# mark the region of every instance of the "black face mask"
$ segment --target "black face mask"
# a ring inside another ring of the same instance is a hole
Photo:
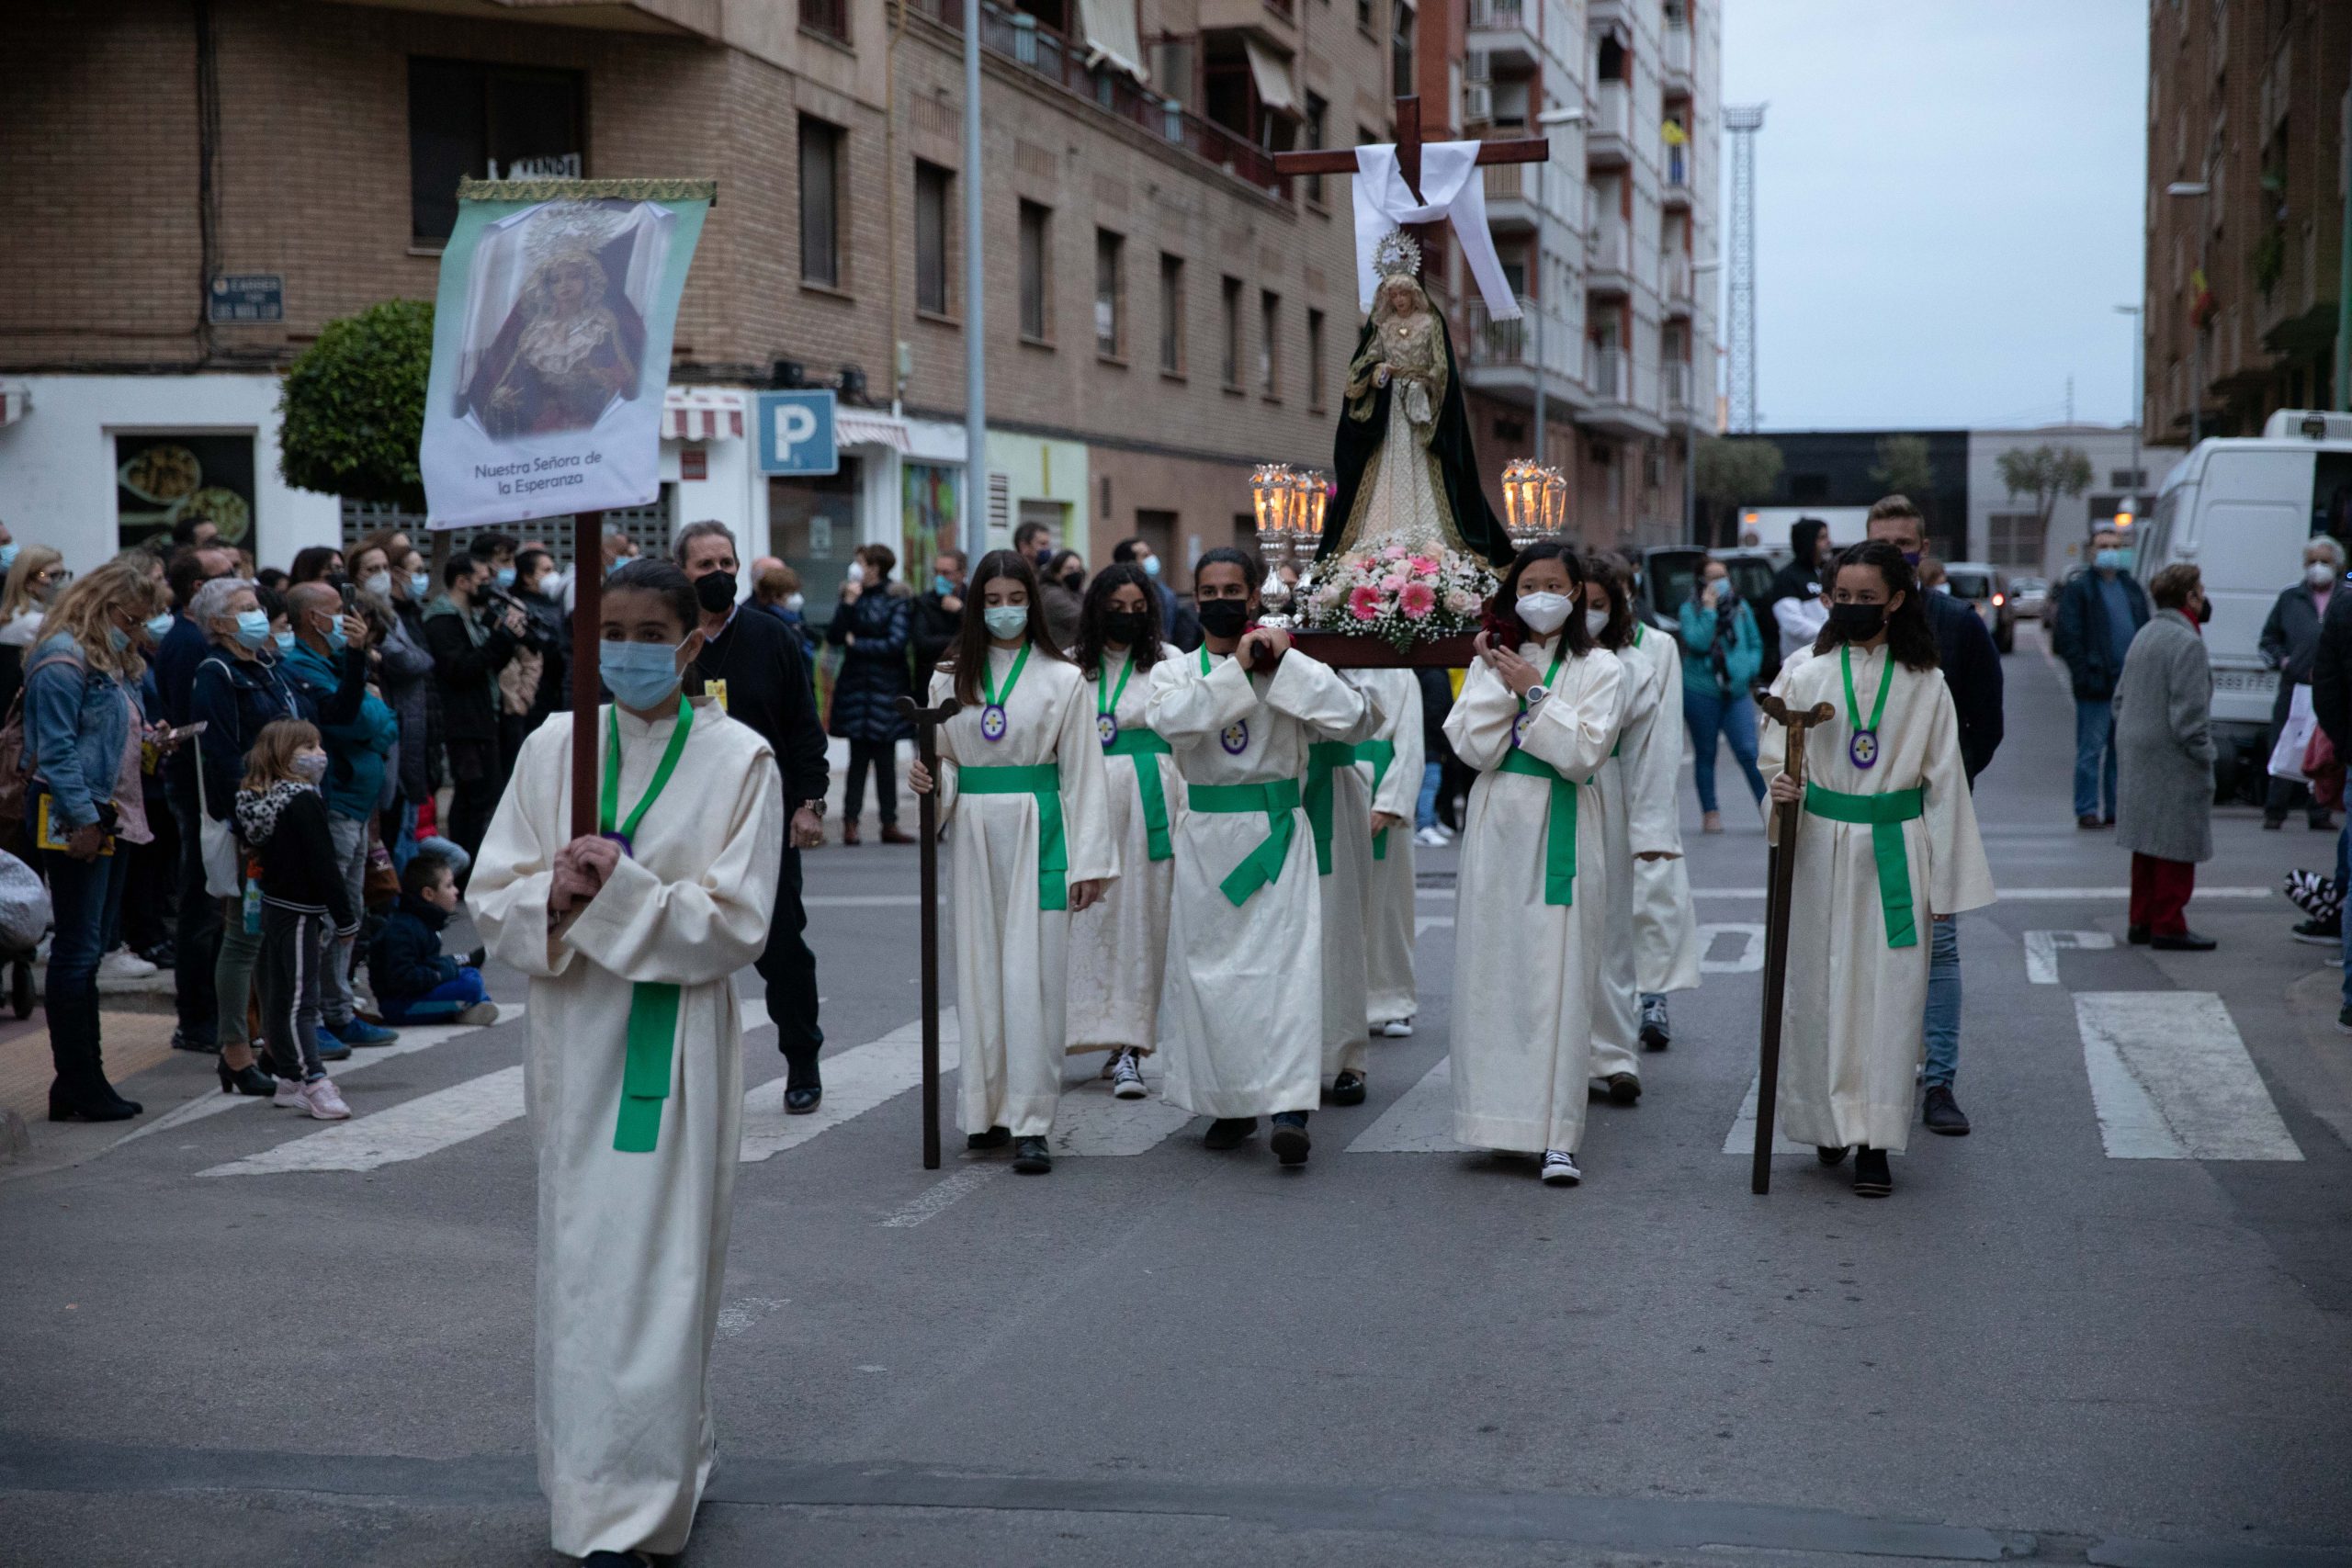
[[[1103,626],[1106,637],[1111,642],[1130,648],[1140,641],[1145,633],[1147,617],[1143,612],[1108,611],[1103,617]]]
[[[2212,617],[2213,608],[2211,600],[2200,600],[2197,619],[2200,625],[2210,623]]]
[[[1199,600],[1195,608],[1204,632],[1222,640],[1239,637],[1246,627],[1249,613],[1246,601],[1227,598]]]
[[[1842,603],[1829,606],[1828,625],[1844,640],[1851,642],[1863,641],[1876,635],[1884,625],[1888,607],[1883,604]]]
[[[731,572],[718,570],[707,573],[695,581],[695,589],[697,604],[707,612],[717,614],[729,609],[736,602],[737,580]]]
[[[1073,592],[1082,592],[1085,581],[1083,570],[1073,570],[1063,573],[1061,580],[1063,585]]]

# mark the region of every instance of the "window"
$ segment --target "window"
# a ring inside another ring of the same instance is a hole
[[[1417,95],[1414,52],[1415,39],[1415,12],[1412,6],[1396,0],[1392,8],[1392,34],[1393,96],[1412,96]]]
[[[1124,239],[1110,231],[1097,230],[1094,320],[1098,354],[1108,358],[1122,358],[1125,351],[1124,264]]]
[[[953,175],[947,169],[917,160],[915,182],[916,303],[919,310],[943,315],[948,314],[948,238]]]
[[[1325,144],[1328,102],[1311,92],[1306,97],[1306,110],[1303,132],[1305,148],[1320,150]],[[1309,174],[1304,179],[1304,194],[1308,202],[1319,207],[1325,202],[1325,182],[1322,174]]]
[[[1049,313],[1047,306],[1050,287],[1048,238],[1050,209],[1024,199],[1019,206],[1019,253],[1020,328],[1023,338],[1040,343],[1049,341]]]
[[[1368,34],[1374,33],[1374,12],[1372,0],[1356,0],[1356,17],[1359,28]]]
[[[799,0],[799,19],[801,28],[845,43],[849,40],[848,0]]]
[[[1168,375],[1182,376],[1185,372],[1184,263],[1181,257],[1162,253],[1159,262],[1160,369]]]
[[[1325,372],[1323,359],[1324,312],[1311,308],[1306,315],[1306,335],[1308,404],[1311,410],[1320,411],[1325,406],[1326,393]]]
[[[2144,491],[2147,486],[2147,469],[2115,469],[2110,471],[2110,485],[2120,490]]]
[[[413,59],[409,62],[409,118],[413,238],[423,245],[446,242],[457,220],[457,185],[461,177],[584,176],[582,79],[577,73],[500,67],[472,62]]]
[[[1258,360],[1258,378],[1261,395],[1270,400],[1279,398],[1279,321],[1280,296],[1269,291],[1261,291],[1261,337]]]
[[[1241,384],[1241,303],[1243,285],[1239,279],[1228,276],[1222,279],[1221,352],[1221,381],[1228,389],[1239,390]]]
[[[1998,566],[2039,570],[2043,560],[2046,535],[2044,521],[2035,513],[1995,513],[1988,517],[1988,545],[1991,561]]]
[[[804,283],[829,288],[841,288],[841,152],[843,131],[827,122],[804,116],[799,120],[799,151],[801,276]]]

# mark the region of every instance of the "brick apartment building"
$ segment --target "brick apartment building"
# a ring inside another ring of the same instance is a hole
[[[277,477],[277,374],[330,321],[387,298],[431,298],[458,175],[715,175],[720,187],[683,302],[671,375],[660,502],[624,521],[653,544],[685,521],[714,516],[798,566],[820,614],[858,542],[876,539],[920,557],[964,514],[961,4],[944,0],[123,0],[103,8],[35,0],[0,16],[0,148],[16,216],[0,243],[18,284],[0,311],[0,518],[85,566],[168,521],[168,510],[130,486],[138,453],[162,442],[195,456],[209,491],[241,501],[264,559],[338,536],[362,520],[335,499],[288,489]],[[1036,519],[1101,562],[1116,538],[1140,532],[1175,562],[1245,531],[1247,467],[1266,458],[1324,464],[1358,321],[1347,181],[1277,178],[1267,150],[1388,138],[1396,89],[1468,107],[1460,16],[1420,28],[1401,0],[989,0],[982,6],[989,404],[985,508],[994,539]],[[841,386],[842,472],[816,481],[763,476],[740,416],[752,389],[787,384]],[[1551,4],[1557,35],[1604,34],[1643,6]],[[1673,508],[1634,493],[1589,532],[1601,543]],[[1490,427],[1478,432],[1490,470],[1521,450]],[[1632,386],[1647,345],[1634,307]]]
[[[2332,407],[2345,210],[2346,88],[2352,82],[2352,2],[2334,0],[2154,0],[2151,6],[2143,427],[2149,441],[2187,442],[2192,398],[2199,400],[2204,435],[2256,435],[2269,412],[2283,407]],[[2207,186],[2205,195],[2168,195],[2175,184]],[[2202,297],[2193,284],[2200,265],[2208,283]],[[2195,387],[2200,335],[2203,385]]]

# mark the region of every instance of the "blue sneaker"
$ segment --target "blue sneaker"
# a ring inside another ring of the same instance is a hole
[[[400,1038],[397,1032],[367,1021],[356,1016],[342,1025],[326,1026],[328,1032],[347,1045],[363,1047],[382,1046],[395,1043]]]
[[[315,1029],[314,1039],[316,1051],[322,1061],[335,1062],[348,1059],[352,1054],[352,1047],[339,1040],[335,1034],[322,1025]]]

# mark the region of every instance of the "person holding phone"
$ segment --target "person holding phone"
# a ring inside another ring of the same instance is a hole
[[[850,566],[838,605],[825,634],[828,644],[844,649],[843,663],[833,685],[829,733],[849,741],[850,751],[842,813],[842,843],[860,843],[859,820],[866,777],[872,773],[883,844],[912,844],[914,838],[898,829],[897,744],[913,737],[913,727],[896,707],[899,697],[911,694],[909,654],[913,626],[912,597],[904,586],[890,580],[897,556],[887,545],[863,546]]]

